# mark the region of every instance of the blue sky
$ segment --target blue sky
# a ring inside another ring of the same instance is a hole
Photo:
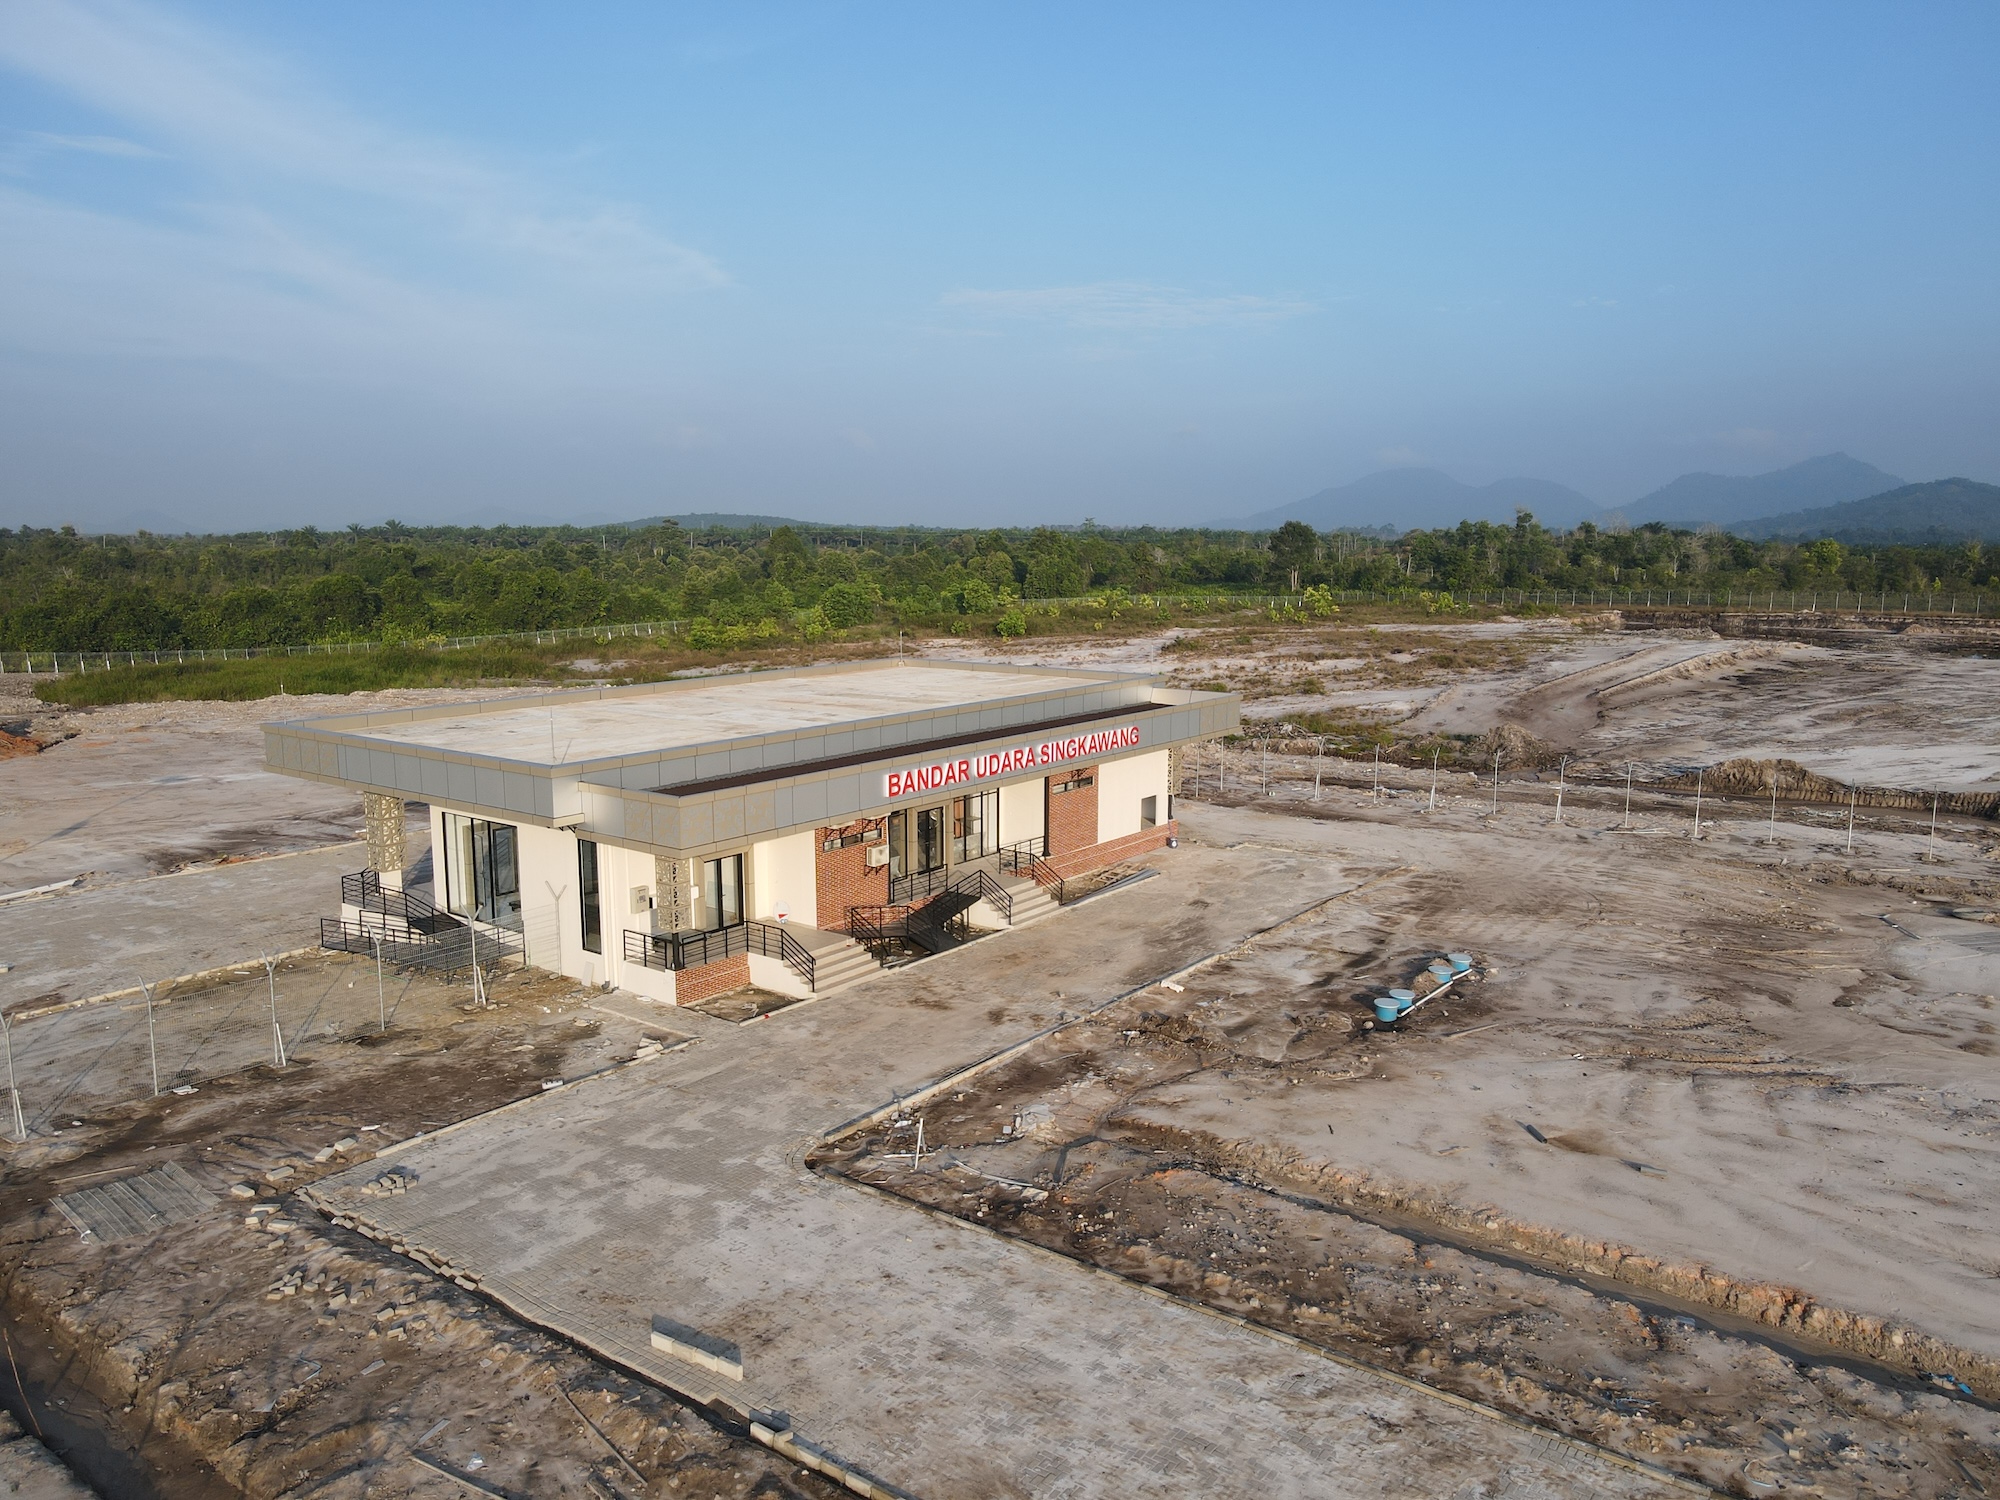
[[[1839,448],[1905,476],[2000,479],[1996,168],[2000,11],[1991,6],[793,6],[157,5],[13,1],[0,9],[0,523],[110,525],[154,513],[206,528],[423,519],[611,518],[715,508],[863,521],[1196,521],[1257,511],[1388,465],[1427,463],[1472,482],[1525,473],[1620,504],[1689,469],[1752,473]]]

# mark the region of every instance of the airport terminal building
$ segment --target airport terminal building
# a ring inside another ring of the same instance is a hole
[[[1241,702],[1229,694],[1166,688],[1155,675],[914,659],[886,660],[565,692],[265,725],[267,761],[272,770],[356,789],[367,808],[369,867],[342,880],[342,915],[322,922],[323,945],[446,968],[513,955],[530,964],[673,1003],[691,1003],[750,982],[784,994],[824,993],[871,970],[891,953],[940,952],[980,930],[1018,924],[1048,910],[1064,882],[1163,845],[1176,831],[1173,802],[1182,746],[1236,729]],[[405,806],[428,804],[432,847],[428,869],[404,869]]]

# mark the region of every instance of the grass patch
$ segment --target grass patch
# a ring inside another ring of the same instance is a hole
[[[280,695],[344,694],[393,688],[465,687],[495,680],[563,680],[580,675],[564,665],[527,649],[483,648],[443,651],[412,647],[393,647],[369,653],[257,658],[125,666],[58,678],[38,685],[35,694],[43,701],[77,707],[143,702],[191,700],[249,701]]]

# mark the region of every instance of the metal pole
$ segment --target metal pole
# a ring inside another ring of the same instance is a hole
[[[1633,764],[1628,761],[1628,770],[1623,827],[1629,828],[1630,824],[1631,796],[1632,788]]]
[[[1772,794],[1767,842],[1775,844],[1776,840],[1775,831],[1775,815],[1778,797],[1779,773],[1774,765]]]
[[[1316,750],[1313,801],[1319,800],[1325,741],[1323,736],[1318,738]]]
[[[1846,852],[1852,854],[1855,823],[1855,807],[1858,800],[1858,786],[1851,786],[1850,805],[1850,814],[1848,822]]]
[[[1270,743],[1268,735],[1262,743],[1262,765],[1263,795],[1268,796],[1270,788],[1269,765],[1269,747]]]
[[[380,1031],[386,1035],[386,1005],[383,978],[381,936],[377,933],[371,935],[377,961],[378,999],[378,1009],[380,1017]]]
[[[4,1010],[0,1010],[0,1036],[4,1036],[9,1088],[11,1098],[15,1137],[17,1143],[25,1143],[27,1138],[21,1102],[15,1075],[14,1062],[11,1045],[11,1022]]]
[[[1697,800],[1695,805],[1694,824],[1692,839],[1700,839],[1702,797],[1705,768],[1700,768],[1698,771]]]
[[[282,1031],[278,1016],[275,983],[275,960],[266,953],[261,958],[267,970],[271,1015],[274,1037],[274,1054],[276,1066],[282,1070],[287,1064]]]
[[[152,987],[142,979],[140,983],[145,996],[146,1002],[153,1096],[157,1097],[160,1091],[157,1056]]]
[[[1499,769],[1501,756],[1500,751],[1496,749],[1494,759],[1492,813],[1497,816],[1499,780]]]
[[[1934,787],[1933,815],[1931,821],[1929,841],[1929,858],[1936,859],[1935,851],[1938,813],[1940,794]]]
[[[1434,760],[1433,777],[1430,788],[1429,799],[1429,811],[1435,811],[1440,749],[1434,748]]]
[[[1562,818],[1564,794],[1566,789],[1566,776],[1567,756],[1562,759],[1559,768],[1559,783],[1555,817],[1555,825],[1560,826]]]

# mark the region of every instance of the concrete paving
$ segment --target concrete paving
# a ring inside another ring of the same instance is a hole
[[[1026,932],[1002,935],[770,1020],[737,1028],[678,1012],[675,1027],[699,1035],[696,1047],[523,1105],[396,1154],[420,1179],[405,1197],[361,1196],[378,1163],[320,1185],[339,1208],[474,1275],[503,1304],[694,1397],[787,1416],[797,1433],[901,1491],[922,1496],[1637,1496],[1685,1492],[1668,1481],[1377,1373],[1344,1365],[1001,1237],[806,1171],[803,1156],[825,1131],[1060,1019],[1235,943],[1379,872],[1286,850],[1189,848],[1159,856],[1171,875],[1113,893]],[[655,1316],[739,1346],[746,1376],[739,1384],[649,1347]]]

